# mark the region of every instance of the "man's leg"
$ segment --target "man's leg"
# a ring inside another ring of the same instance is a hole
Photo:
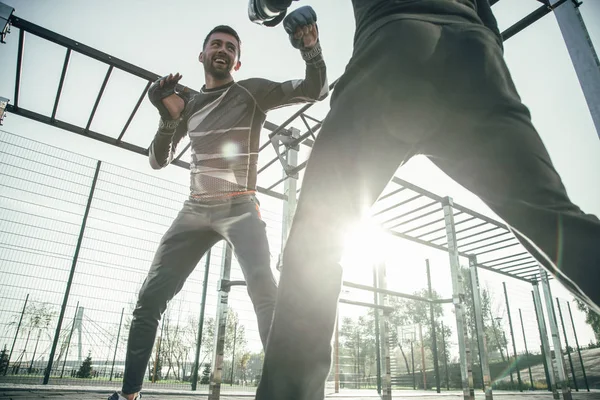
[[[341,268],[339,264],[343,250],[345,234],[351,226],[367,215],[368,211],[399,166],[418,151],[422,137],[427,137],[439,121],[428,118],[428,123],[418,124],[414,122],[425,115],[421,107],[412,105],[419,103],[435,104],[435,100],[430,83],[421,79],[396,77],[394,72],[402,69],[419,70],[419,66],[414,63],[408,65],[385,56],[390,52],[390,38],[377,36],[364,48],[356,51],[354,57],[333,93],[330,112],[326,118],[313,147],[303,181],[302,190],[293,222],[284,252],[276,306],[266,351],[262,377],[257,393],[257,400],[318,400],[324,398],[325,384],[331,365],[331,341],[336,320],[337,302],[341,287]],[[394,40],[403,37],[409,39],[403,45],[421,53],[421,61],[435,48],[439,30],[421,31],[421,37],[393,35]]]
[[[200,206],[187,202],[161,240],[148,274],[140,290],[129,333],[124,377],[122,391],[123,395],[138,393],[141,390],[145,372],[150,358],[158,326],[162,313],[166,310],[167,304],[181,289],[185,281],[202,257],[220,238],[209,226],[209,220],[206,214],[202,212]]]
[[[443,95],[456,117],[448,122],[449,133],[430,145],[432,160],[450,176],[482,199],[496,213],[512,227],[515,234],[528,250],[570,290],[600,312],[600,292],[598,288],[597,272],[600,267],[600,222],[597,217],[584,213],[571,201],[543,143],[532,124],[529,110],[522,104],[500,50],[492,35],[481,29],[465,29],[445,28],[442,52],[454,54],[450,63],[446,59],[441,66],[448,76],[443,85]]]
[[[246,280],[247,290],[254,307],[257,318],[260,338],[265,349],[274,311],[277,289],[276,283],[270,265],[270,255],[265,223],[261,219],[258,204],[254,199],[250,199],[246,202],[232,205],[229,216],[214,222],[215,230],[223,236],[232,246]]]

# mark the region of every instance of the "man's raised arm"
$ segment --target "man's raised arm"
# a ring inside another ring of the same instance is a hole
[[[319,38],[316,12],[309,6],[304,6],[295,10],[284,19],[283,25],[293,47],[300,50],[301,55],[306,64],[305,75],[304,79],[289,80],[281,83],[260,79],[254,80],[261,85],[255,91],[258,103],[264,112],[272,109],[298,103],[312,103],[326,98],[329,92],[325,61],[323,57]]]
[[[149,160],[150,164],[153,169],[160,169],[165,167],[172,161],[177,145],[187,133],[185,124],[181,123],[182,114],[189,99],[189,93],[185,90],[179,93],[175,91],[176,83],[182,78],[180,74],[171,75],[162,78],[153,83],[149,89],[148,96],[152,104],[158,109],[160,116],[159,127],[151,144],[149,150]]]

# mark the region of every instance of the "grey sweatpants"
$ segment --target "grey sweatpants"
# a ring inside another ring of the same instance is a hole
[[[482,26],[470,23],[438,24],[414,20],[399,20],[385,25],[370,37],[359,39],[352,57],[331,98],[331,108],[313,147],[303,181],[302,190],[284,254],[276,307],[266,352],[262,376],[256,400],[319,400],[324,398],[324,385],[331,366],[331,344],[341,283],[341,268],[338,263],[342,255],[344,233],[376,200],[398,167],[416,154],[424,154],[448,175],[478,196],[514,229],[522,243],[563,283],[580,295],[586,294],[591,301],[600,304],[597,273],[600,266],[600,221],[594,216],[585,214],[571,202],[543,144],[531,121],[529,110],[522,104],[504,60],[501,48],[492,32]]]
[[[270,266],[270,255],[266,232],[266,224],[262,221],[257,200],[252,196],[247,196],[232,203],[209,205],[187,201],[168,230],[162,238],[147,276],[140,290],[129,333],[122,393],[132,394],[141,390],[144,376],[153,347],[160,318],[170,300],[181,290],[187,278],[207,251],[221,239],[225,239],[231,245],[245,277],[248,292],[256,312],[260,337],[265,347],[272,318],[277,288]]]

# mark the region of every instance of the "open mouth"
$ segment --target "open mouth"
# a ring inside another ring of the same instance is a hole
[[[228,64],[226,59],[225,58],[217,57],[213,59],[213,62],[218,65],[225,66],[229,65]]]

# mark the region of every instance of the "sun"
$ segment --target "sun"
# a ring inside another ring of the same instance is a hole
[[[391,254],[393,248],[392,237],[384,231],[382,227],[378,225],[370,219],[364,219],[346,233],[344,252],[342,256],[341,264],[344,269],[344,276],[346,280],[351,280],[357,282],[363,282],[365,278],[372,277],[372,267],[378,263],[385,262]]]

